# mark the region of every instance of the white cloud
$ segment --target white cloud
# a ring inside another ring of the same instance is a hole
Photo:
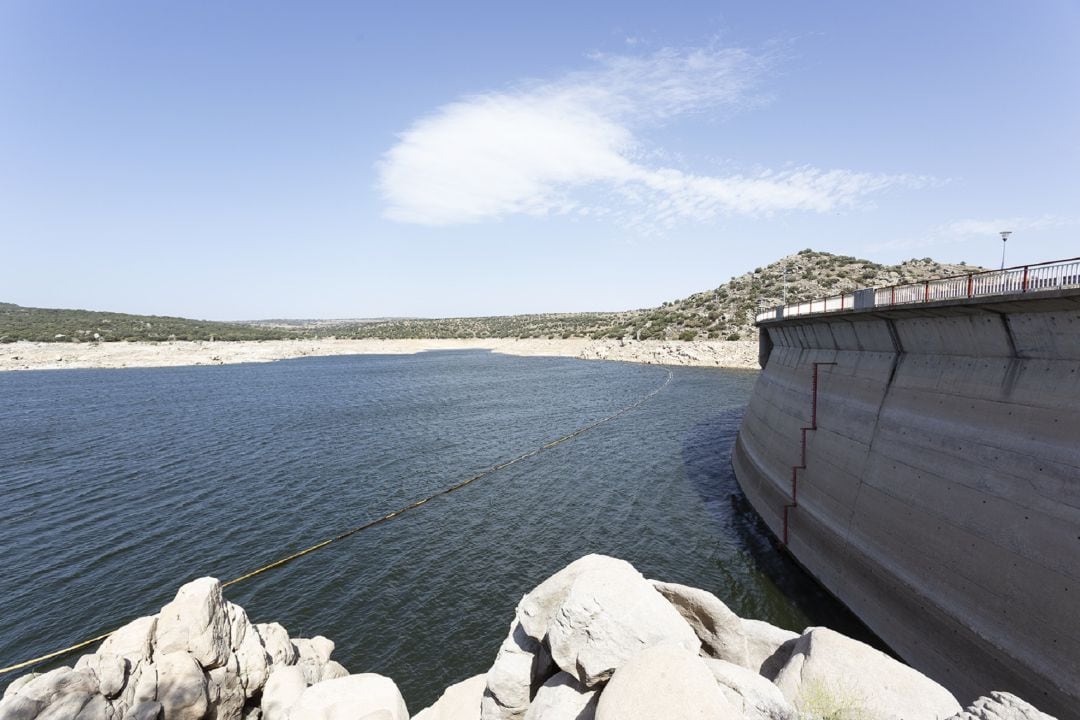
[[[904,238],[869,246],[873,250],[916,248],[962,243],[977,239],[999,239],[1001,230],[1021,234],[1041,231],[1080,224],[1077,219],[1053,215],[1044,215],[1037,217],[1027,217],[1019,216],[990,219],[967,218],[944,223],[931,228],[923,236],[912,238]]]
[[[664,50],[645,56],[594,55],[592,70],[572,73],[556,81],[528,83],[511,91],[474,95],[449,104],[414,122],[379,163],[379,185],[389,218],[408,223],[447,225],[492,220],[515,214],[541,215],[571,212],[611,217],[625,225],[668,226],[684,221],[702,221],[724,214],[760,215],[786,211],[827,212],[853,204],[866,195],[896,184],[921,184],[921,178],[803,167],[741,175],[707,176],[645,162],[664,153],[646,149],[636,133],[691,113],[736,111],[762,102],[750,92],[773,60],[738,49]]]
[[[485,95],[445,106],[435,116],[418,121],[385,156],[379,179],[389,206],[387,216],[402,221],[436,225],[469,222],[516,213],[543,214],[568,203],[564,189],[627,175],[633,167],[625,157],[633,142],[627,129],[567,98],[524,95]]]
[[[942,238],[950,238],[960,240],[964,240],[980,236],[998,237],[1001,231],[1011,231],[1016,232],[1035,231],[1074,224],[1074,221],[1059,216],[1045,215],[1037,218],[1025,217],[999,218],[990,220],[964,219],[945,224],[932,229],[930,234]]]

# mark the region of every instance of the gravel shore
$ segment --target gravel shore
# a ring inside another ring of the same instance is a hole
[[[49,343],[20,342],[0,345],[0,370],[24,370],[185,366],[263,362],[302,357],[365,354],[409,354],[433,350],[482,349],[518,356],[558,356],[671,365],[757,369],[757,341],[635,341],[572,339],[497,339],[461,339],[355,340],[335,339],[262,341],[200,342],[179,341],[167,342]]]

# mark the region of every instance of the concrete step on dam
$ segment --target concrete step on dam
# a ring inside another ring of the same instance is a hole
[[[732,461],[738,479],[753,506],[791,553],[905,660],[951,689],[963,705],[989,690],[1007,690],[1060,717],[1074,717],[1080,702],[1080,289],[1061,284],[982,297],[932,298],[929,285],[921,302],[843,308],[843,312],[773,313],[760,319],[763,367],[737,439]]]

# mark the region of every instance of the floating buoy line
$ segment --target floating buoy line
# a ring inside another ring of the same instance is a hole
[[[608,423],[634,410],[664,390],[673,379],[673,372],[668,369],[666,378],[662,384],[637,400],[612,414],[577,429],[570,433],[515,457],[492,466],[468,478],[373,520],[267,564],[221,584],[223,588],[242,582],[289,563],[366,530],[399,517],[423,506],[432,500],[452,493],[508,467],[533,457]],[[0,668],[1,675],[70,654],[104,640],[114,633],[114,630],[38,657]]]

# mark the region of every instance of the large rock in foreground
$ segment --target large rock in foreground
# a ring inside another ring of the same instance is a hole
[[[538,642],[545,642],[548,629],[558,610],[574,582],[581,574],[594,570],[621,568],[631,572],[636,572],[632,566],[625,561],[605,556],[592,554],[584,556],[574,561],[545,580],[521,599],[516,610],[516,619],[525,633]]]
[[[642,575],[626,562],[610,559],[609,563],[588,569],[572,580],[547,627],[546,636],[553,660],[564,671],[574,675],[584,686],[593,687],[607,680],[623,663],[652,646],[663,644],[677,645],[696,655],[700,647],[700,641],[691,628],[670,603],[659,594]]]
[[[593,720],[598,699],[598,691],[587,688],[580,684],[574,676],[561,671],[543,684],[537,692],[525,716],[525,720]]]
[[[876,720],[942,720],[960,711],[960,705],[948,690],[912,668],[867,645],[825,628],[809,628],[795,644],[791,657],[776,679],[776,684],[786,698],[802,712],[822,716],[844,712],[855,715],[859,713]]]
[[[646,580],[629,563],[591,554],[557,572],[525,596],[489,671],[452,686],[412,720],[823,720],[1054,720],[1017,697],[994,691],[964,710],[944,688],[906,665],[866,645],[824,628],[809,628],[801,636],[760,621],[740,618],[712,593],[686,586]],[[391,679],[375,674],[352,675],[331,658],[335,644],[327,638],[292,639],[278,623],[253,624],[243,609],[223,599],[216,579],[204,578],[185,585],[159,615],[138,619],[118,630],[97,650],[68,667],[14,679],[0,701],[1,720],[408,720],[406,703]],[[448,660],[455,659],[454,648],[444,648]]]
[[[706,658],[705,662],[727,700],[733,707],[741,712],[744,720],[796,720],[798,714],[775,685],[765,677],[732,663],[720,659]]]
[[[797,634],[760,621],[742,619],[733,612],[716,596],[704,590],[676,584],[653,581],[653,585],[662,596],[670,602],[693,629],[701,641],[704,653],[712,657],[729,662],[771,679],[775,678],[790,656]]]
[[[1006,692],[993,691],[989,696],[980,697],[965,710],[953,716],[950,720],[1055,720],[1054,718],[1040,711],[1030,704],[1014,695]]]
[[[670,645],[656,645],[644,650],[618,668],[601,693],[595,720],[740,720],[741,714],[725,698],[702,658],[682,647]]]
[[[335,645],[325,637],[292,640],[279,624],[253,625],[242,608],[223,599],[219,581],[203,577],[181,587],[176,596],[159,614],[134,620],[112,634],[95,653],[80,657],[73,668],[63,667],[41,675],[28,675],[11,683],[0,704],[0,720],[20,720],[77,718],[81,720],[238,720],[261,717],[265,720],[294,720],[300,717],[354,717],[341,714],[343,705],[360,707],[357,692],[386,700],[367,714],[375,720],[378,712],[390,712],[384,720],[407,719],[407,712],[393,701],[389,680],[351,680],[345,693],[333,680],[368,676],[348,676],[348,671],[330,658]],[[322,688],[305,699],[306,691],[315,686]],[[327,697],[323,705],[312,696]]]
[[[434,704],[415,715],[412,720],[480,720],[481,714],[481,704],[487,684],[487,677],[484,673],[455,684],[448,687]]]
[[[483,695],[481,720],[516,720],[524,716],[535,691],[553,672],[550,656],[542,644],[527,635],[520,623],[516,621],[511,626],[509,634],[500,647],[493,664],[486,676],[486,688]]]
[[[355,675],[323,681],[307,688],[290,711],[290,718],[296,720],[409,720],[407,708],[400,692],[393,681],[381,675],[369,673]]]
[[[220,582],[213,578],[205,577],[190,582],[181,587],[174,600],[164,606],[158,616],[154,642],[156,653],[162,655],[183,650],[191,654],[203,668],[210,669],[224,665],[230,654],[230,641],[232,636],[228,612],[222,595]]]

